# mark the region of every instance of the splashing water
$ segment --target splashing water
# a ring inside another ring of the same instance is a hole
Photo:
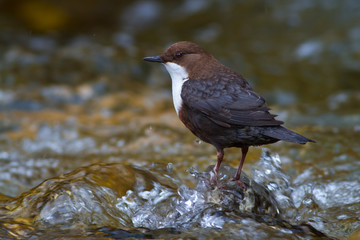
[[[65,175],[45,181],[37,187],[13,199],[4,198],[1,203],[3,207],[0,212],[2,221],[14,221],[17,227],[11,230],[12,234],[24,237],[28,237],[51,228],[55,235],[67,228],[73,235],[77,230],[87,235],[94,231],[114,236],[119,235],[146,237],[168,237],[176,235],[188,236],[207,235],[198,229],[208,229],[213,235],[215,229],[226,229],[223,236],[230,236],[236,232],[235,236],[251,237],[257,239],[274,236],[288,238],[296,236],[300,239],[307,239],[313,237],[326,237],[322,232],[333,233],[321,219],[322,211],[338,205],[334,202],[322,200],[338,191],[341,185],[329,184],[324,186],[316,184],[293,187],[289,176],[282,171],[280,156],[271,154],[265,149],[260,160],[253,166],[251,178],[242,173],[241,180],[247,186],[245,188],[230,180],[236,169],[226,165],[221,167],[217,184],[211,183],[211,167],[205,172],[198,172],[193,169],[189,171],[196,181],[196,186],[191,188],[181,182],[171,165],[154,165],[147,169],[121,164],[97,164],[82,168]],[[347,199],[347,205],[360,200],[355,192],[352,197]],[[343,188],[338,195],[358,186],[348,182],[348,188]],[[350,217],[344,213],[339,218],[345,219]],[[23,225],[25,219],[32,228],[29,229],[27,224]]]

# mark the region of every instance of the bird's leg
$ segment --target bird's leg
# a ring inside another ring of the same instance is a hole
[[[214,172],[214,174],[211,174],[210,181],[211,181],[211,185],[215,186],[216,184],[217,186],[217,177],[219,170],[220,166],[224,156],[224,152],[223,149],[218,149],[217,147],[217,162],[213,170]]]
[[[217,175],[219,171],[220,166],[224,156],[224,152],[223,149],[217,149],[217,162],[214,168],[215,175]]]
[[[240,178],[240,176],[243,164],[245,160],[247,152],[248,152],[248,148],[250,147],[244,147],[240,148],[242,149],[242,155],[237,171],[235,177],[233,179],[234,181],[238,181]]]

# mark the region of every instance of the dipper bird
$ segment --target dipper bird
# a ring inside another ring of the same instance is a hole
[[[246,155],[250,146],[256,146],[274,143],[280,140],[303,144],[314,141],[309,139],[282,126],[283,122],[275,119],[276,115],[269,113],[270,108],[266,107],[265,99],[255,92],[246,80],[239,74],[222,64],[206,51],[193,42],[183,41],[172,45],[160,56],[144,57],[145,61],[163,63],[172,78],[172,92],[174,107],[180,119],[191,132],[203,141],[211,144],[217,149],[217,163],[214,168],[215,175],[217,174],[224,156],[224,148],[235,147],[241,148],[242,155],[234,180],[239,181],[242,168]]]

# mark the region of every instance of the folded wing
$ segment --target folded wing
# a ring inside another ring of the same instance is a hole
[[[211,85],[208,81],[194,80],[190,79],[183,84],[182,98],[183,103],[194,110],[198,111],[215,123],[223,127],[242,126],[278,126],[284,123],[275,119],[276,115],[269,113],[270,108],[267,107],[264,99],[259,95],[251,90],[242,88],[243,87],[232,84],[230,85],[220,83]],[[185,90],[187,94],[183,94]]]

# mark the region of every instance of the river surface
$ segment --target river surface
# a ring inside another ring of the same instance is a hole
[[[360,239],[360,5],[357,0],[251,1],[194,0],[172,1],[61,1],[0,1],[0,239],[290,239]],[[142,57],[158,55],[174,42],[182,40],[194,41],[211,53],[223,63],[241,73],[262,96],[286,126],[317,142],[300,145],[280,142],[272,145],[250,148],[242,173],[242,181],[247,185],[246,189],[230,180],[236,170],[241,154],[240,148],[226,149],[224,162],[215,185],[210,180],[211,170],[216,161],[216,150],[210,145],[202,142],[192,135],[179,120],[172,105],[171,80],[163,66],[142,61]]]

